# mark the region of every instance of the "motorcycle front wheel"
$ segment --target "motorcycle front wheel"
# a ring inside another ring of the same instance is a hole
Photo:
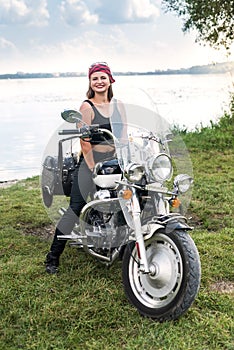
[[[146,254],[151,273],[147,274],[143,273],[140,269],[138,256],[136,246],[134,242],[130,243],[126,248],[123,256],[122,273],[123,282],[125,293],[130,302],[134,305],[141,315],[152,318],[160,322],[168,320],[173,320],[177,319],[186,312],[193,302],[198,292],[200,284],[201,271],[199,255],[196,247],[192,239],[187,232],[178,230],[168,233],[161,231],[156,233],[149,239],[145,241]]]

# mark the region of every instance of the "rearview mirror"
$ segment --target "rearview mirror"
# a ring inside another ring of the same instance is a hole
[[[72,123],[76,123],[80,122],[84,123],[82,121],[82,115],[79,111],[73,110],[66,110],[62,112],[61,111],[61,115],[63,119],[67,122]]]

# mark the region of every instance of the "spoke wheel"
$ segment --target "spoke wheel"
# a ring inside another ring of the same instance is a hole
[[[147,259],[149,264],[150,274],[145,274],[139,270],[137,251],[135,244],[131,244],[125,251],[123,263],[123,281],[125,292],[129,300],[138,310],[142,314],[146,316],[161,320],[176,319],[189,308],[193,301],[199,288],[200,280],[200,264],[198,252],[190,236],[186,232],[180,231],[167,234],[163,232],[158,233],[145,242]]]

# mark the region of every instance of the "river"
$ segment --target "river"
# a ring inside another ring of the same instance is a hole
[[[88,81],[86,77],[70,78],[27,79],[15,80],[0,80],[0,117],[1,121],[0,136],[1,151],[0,156],[0,182],[16,179],[20,179],[39,174],[44,150],[52,134],[62,123],[60,112],[68,108],[79,108],[80,103],[85,99],[85,95],[88,85]],[[122,76],[116,77],[116,82],[113,86],[115,97],[126,103],[138,104],[150,108],[155,108],[160,115],[169,122],[191,130],[202,125],[208,125],[210,120],[214,121],[218,119],[228,107],[230,93],[233,89],[232,78],[227,73],[217,75],[156,75],[134,76]]]

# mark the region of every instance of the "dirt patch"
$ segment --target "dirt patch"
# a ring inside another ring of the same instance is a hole
[[[228,281],[220,281],[213,283],[210,287],[211,290],[221,292],[219,293],[230,294],[234,294],[234,282]]]
[[[198,228],[202,228],[203,226],[203,222],[200,217],[193,212],[189,211],[188,212],[186,215],[189,219],[188,223],[189,225],[198,229]]]
[[[49,225],[47,226],[32,228],[28,228],[24,229],[24,234],[27,235],[31,235],[35,236],[40,237],[46,240],[51,238],[52,237],[53,237],[55,230],[55,226],[53,225]]]

